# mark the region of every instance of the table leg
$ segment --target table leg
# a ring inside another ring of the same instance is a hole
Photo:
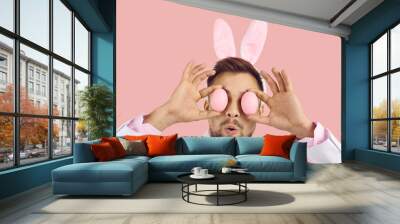
[[[245,201],[247,201],[247,191],[248,193],[247,185],[247,181],[245,184]]]
[[[217,184],[217,206],[219,206],[219,184]]]
[[[187,197],[187,201],[190,202],[189,198],[190,192],[190,184],[188,184],[187,187],[187,192],[188,190]]]
[[[198,191],[197,186],[197,184],[195,184],[195,192],[197,192]]]

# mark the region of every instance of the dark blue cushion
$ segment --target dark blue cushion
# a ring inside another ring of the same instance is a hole
[[[175,171],[173,172],[190,172],[193,167],[202,167],[210,170],[211,171],[219,171],[222,167],[226,165],[228,160],[235,160],[234,156],[228,155],[222,155],[211,154],[207,155],[182,155],[162,156],[154,157],[149,160],[149,170],[152,172],[158,171],[167,172]]]
[[[248,171],[253,172],[293,172],[293,163],[292,161],[282,157],[275,156],[271,156],[249,155],[239,155],[235,157],[238,160],[240,167],[249,169],[248,170]]]
[[[95,162],[96,160],[91,150],[91,145],[94,144],[99,144],[100,142],[100,140],[95,140],[91,141],[83,142],[79,143],[75,143],[74,147],[73,158],[73,162],[76,163]]]
[[[216,154],[235,155],[235,142],[233,137],[182,137],[182,144],[181,148],[177,148],[178,150],[177,154],[193,155],[206,154]]]
[[[260,153],[263,146],[264,141],[263,137],[236,137],[236,155],[253,154],[258,154]]]

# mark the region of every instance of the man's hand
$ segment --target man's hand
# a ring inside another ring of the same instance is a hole
[[[270,110],[268,116],[256,114],[247,116],[249,119],[259,123],[261,123],[295,134],[298,138],[313,137],[313,133],[316,125],[306,117],[301,107],[301,105],[293,90],[292,85],[284,70],[279,71],[273,68],[272,73],[277,81],[277,83],[270,75],[264,71],[261,71],[261,75],[265,78],[273,94],[272,96],[268,96],[266,93],[256,89],[251,89],[262,101],[266,103]]]
[[[220,115],[220,112],[212,111],[203,111],[198,108],[197,103],[199,100],[211,94],[216,88],[223,88],[219,85],[215,85],[199,90],[198,89],[199,84],[207,78],[215,73],[215,71],[206,69],[206,66],[202,64],[195,64],[191,62],[186,65],[180,82],[167,102],[153,111],[153,112],[144,117],[144,123],[149,123],[161,131],[175,123],[201,120]]]

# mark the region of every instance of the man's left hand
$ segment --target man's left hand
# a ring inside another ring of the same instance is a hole
[[[272,92],[272,96],[267,95],[266,93],[257,89],[251,89],[257,96],[263,102],[269,107],[270,111],[268,115],[257,114],[249,115],[248,118],[253,121],[274,127],[291,133],[295,135],[299,138],[309,137],[313,137],[315,126],[316,125],[306,117],[299,101],[293,90],[292,84],[288,78],[284,70],[280,71],[273,68],[272,73],[277,81],[273,79],[271,75],[264,71],[261,71],[261,75],[265,78]]]

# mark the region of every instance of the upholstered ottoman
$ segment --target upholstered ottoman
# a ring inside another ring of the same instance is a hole
[[[131,156],[117,160],[105,162],[76,163],[60,167],[52,171],[53,189],[53,194],[84,195],[130,195],[136,192],[141,186],[147,182],[148,178],[148,158],[143,156]]]

